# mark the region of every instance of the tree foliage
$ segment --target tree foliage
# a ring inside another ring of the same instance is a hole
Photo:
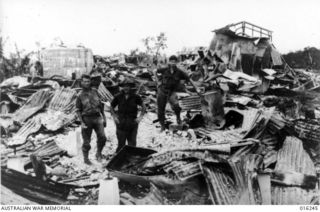
[[[0,36],[0,82],[8,78],[18,75],[28,74],[30,70],[31,65],[30,62],[30,55],[34,53],[32,52],[25,54],[25,50],[21,49],[20,50],[16,44],[15,43],[16,52],[14,53],[10,53],[10,55],[5,57],[4,53],[3,53],[5,42],[2,36]]]
[[[307,47],[302,50],[297,51],[288,53],[288,54],[283,55],[283,56],[285,60],[291,67],[296,68],[306,68],[320,70],[320,50],[314,47]]]
[[[151,55],[157,57],[160,55],[161,51],[167,48],[167,43],[166,45],[167,39],[167,38],[164,32],[161,32],[160,34],[154,37],[150,36],[146,37],[147,38],[142,39],[142,41],[146,49],[146,54]]]
[[[0,37],[0,58],[3,58],[3,40],[1,36]]]

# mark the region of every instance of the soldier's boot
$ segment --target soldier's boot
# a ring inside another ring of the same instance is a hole
[[[89,159],[89,152],[87,151],[83,151],[83,153],[84,163],[88,165],[92,165],[91,161]]]
[[[161,125],[161,127],[160,132],[161,132],[165,131],[166,127],[165,129],[165,125]]]
[[[162,121],[161,119],[160,124],[161,127],[160,132],[161,132],[165,131],[166,127],[165,129],[165,121]]]
[[[98,162],[101,162],[102,158],[102,154],[101,151],[102,153],[102,148],[97,148],[96,159]]]
[[[176,120],[178,125],[181,125],[182,123],[180,115],[180,112],[176,112]]]

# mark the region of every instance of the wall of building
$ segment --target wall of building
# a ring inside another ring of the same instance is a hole
[[[85,48],[58,48],[56,49],[47,49],[42,51],[40,55],[40,60],[43,65],[44,73],[44,77],[50,77],[54,75],[59,75],[67,78],[71,78],[74,72],[78,79],[82,74],[90,72],[94,64],[92,50]]]

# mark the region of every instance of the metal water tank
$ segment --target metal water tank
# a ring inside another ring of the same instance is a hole
[[[85,48],[55,48],[53,49],[46,49],[40,52],[40,56],[43,67],[44,77],[50,77],[55,75],[59,75],[69,79],[75,74],[78,79],[82,74],[90,72],[92,68],[94,63],[93,58],[93,54],[91,49]]]

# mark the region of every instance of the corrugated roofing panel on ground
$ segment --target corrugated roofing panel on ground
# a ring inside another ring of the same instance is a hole
[[[287,137],[284,143],[282,148],[278,153],[277,160],[277,164],[274,171],[293,171],[308,175],[316,175],[315,169],[314,165],[306,151],[303,149],[302,142],[298,138],[292,137]],[[313,190],[309,190],[298,187],[290,187],[286,186],[274,185],[272,188],[272,203],[277,205],[300,204],[309,204],[311,201],[315,191]]]

